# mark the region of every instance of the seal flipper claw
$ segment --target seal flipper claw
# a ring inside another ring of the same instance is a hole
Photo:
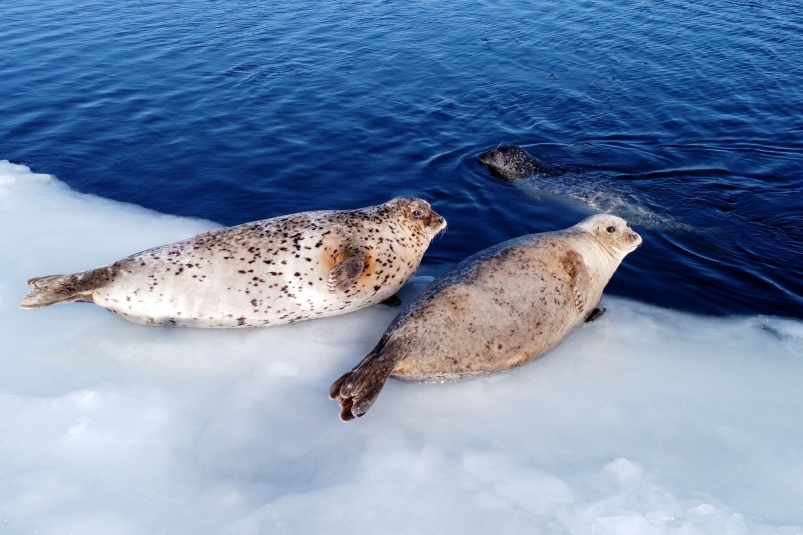
[[[585,323],[589,323],[593,321],[594,321],[600,317],[606,312],[606,308],[594,308],[585,319]]]
[[[352,420],[356,417],[351,413],[352,407],[352,403],[350,399],[346,399],[341,404],[341,409],[340,418],[343,422],[347,422]]]
[[[398,295],[394,294],[381,302],[381,304],[391,307],[395,307],[399,306],[403,303],[402,302]]]
[[[354,370],[348,372],[343,375],[331,385],[329,393],[329,398],[333,400],[337,399],[338,401],[342,401],[340,393],[341,388],[346,379],[348,379]]]
[[[327,287],[330,292],[344,291],[350,288],[357,280],[365,268],[366,260],[366,249],[357,247],[348,247],[345,252],[345,256],[334,265],[329,274],[327,282]]]

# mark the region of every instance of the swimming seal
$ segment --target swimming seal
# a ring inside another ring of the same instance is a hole
[[[347,211],[314,211],[283,216],[205,232],[190,239],[144,251],[103,267],[74,274],[32,278],[27,283],[31,289],[21,302],[21,308],[37,308],[59,303],[82,301],[92,302],[129,321],[141,324],[220,328],[276,325],[351,312],[390,299],[414,274],[431,240],[446,224],[444,218],[434,212],[426,201],[411,197],[399,197],[380,205]]]
[[[656,211],[642,192],[632,191],[627,182],[614,180],[602,174],[596,174],[592,176],[565,168],[559,168],[537,158],[518,145],[501,145],[496,148],[478,155],[476,160],[483,165],[494,175],[518,186],[532,194],[539,196],[542,190],[551,194],[576,199],[586,204],[592,209],[607,213],[616,213],[634,224],[653,228],[674,229],[689,231],[695,230],[688,225],[675,220],[669,215]]]
[[[394,319],[375,348],[355,368],[338,379],[330,388],[330,397],[341,402],[341,420],[347,421],[363,415],[372,405],[389,377],[410,381],[429,382],[452,381],[500,372],[520,365],[539,356],[557,344],[575,327],[600,315],[603,310],[597,309],[604,288],[625,256],[639,246],[642,240],[620,217],[604,214],[591,216],[567,230],[528,235],[499,244],[471,256],[433,281]]]
[[[515,145],[502,145],[492,150],[482,153],[477,158],[478,162],[487,167],[494,175],[512,182],[517,182],[524,179],[540,175],[557,176],[563,174],[560,169],[531,155],[524,149]]]

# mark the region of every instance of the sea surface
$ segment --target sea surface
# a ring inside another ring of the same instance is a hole
[[[361,207],[402,195],[424,196],[448,220],[450,228],[428,249],[422,272],[435,275],[480,249],[523,234],[569,227],[593,211],[593,206],[565,199],[559,194],[514,186],[495,178],[476,161],[476,155],[501,143],[514,143],[599,188],[602,195],[624,195],[669,224],[635,225],[645,244],[625,260],[606,292],[650,304],[708,315],[776,315],[803,319],[803,6],[797,2],[724,0],[647,2],[624,0],[576,1],[352,1],[272,2],[237,0],[119,0],[14,0],[0,5],[0,157],[55,176],[76,190],[176,215],[209,219],[227,226],[298,211]]]

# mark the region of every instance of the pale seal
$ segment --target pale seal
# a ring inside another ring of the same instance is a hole
[[[352,370],[336,381],[330,389],[330,397],[340,401],[342,420],[347,421],[363,415],[372,405],[389,376],[408,381],[437,382],[452,381],[500,372],[520,365],[539,356],[557,344],[574,328],[599,316],[604,310],[597,309],[604,288],[625,256],[639,246],[642,240],[623,219],[610,215],[593,215],[567,230],[528,235],[499,244],[478,253],[461,262],[425,287],[392,322],[375,348]]]
[[[434,212],[426,201],[410,197],[399,197],[380,205],[348,211],[319,211],[293,214],[206,232],[187,240],[146,250],[103,267],[79,273],[35,278],[28,281],[31,290],[21,303],[21,308],[35,308],[73,301],[90,301],[134,323],[217,328],[267,326],[347,313],[390,299],[414,274],[431,240],[446,224],[444,218]]]

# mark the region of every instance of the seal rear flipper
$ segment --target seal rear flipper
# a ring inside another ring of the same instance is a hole
[[[32,288],[19,304],[20,308],[29,309],[45,307],[55,304],[74,302],[93,302],[92,295],[94,291],[103,286],[113,279],[111,265],[70,275],[55,275],[28,279],[27,284]]]
[[[344,291],[351,287],[359,278],[366,266],[366,249],[358,247],[347,247],[345,251],[345,255],[334,265],[329,274],[327,282],[327,287],[330,292]]]
[[[383,349],[370,353],[358,366],[335,381],[330,389],[329,395],[331,399],[337,399],[341,407],[340,419],[345,422],[364,415],[373,404],[399,361],[392,353]]]

